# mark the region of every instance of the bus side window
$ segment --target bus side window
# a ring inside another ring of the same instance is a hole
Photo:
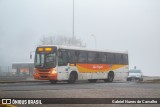
[[[123,54],[123,64],[127,64],[126,65],[128,64],[128,55],[127,54]]]
[[[86,62],[91,63],[97,63],[97,56],[96,52],[88,52],[88,61]]]
[[[108,53],[108,60],[109,64],[115,64],[115,54],[113,53]]]
[[[121,59],[120,57],[121,61],[121,64],[124,64],[123,54],[121,54]]]
[[[115,55],[115,63],[117,64],[121,64],[122,63],[121,58],[121,54],[117,53]]]
[[[105,53],[99,53],[98,62],[101,63],[106,63],[107,61],[106,60],[107,58]]]
[[[87,52],[83,51],[81,51],[79,52],[78,61],[80,63],[86,63],[87,61]]]
[[[109,64],[109,57],[107,53],[105,54],[106,56],[106,64]]]
[[[69,52],[68,50],[68,57],[69,63],[76,63],[77,61],[77,56],[76,51],[74,51],[70,50]]]
[[[61,66],[66,66],[68,62],[68,59],[67,54],[68,56],[67,52],[68,51],[59,51],[58,65]]]

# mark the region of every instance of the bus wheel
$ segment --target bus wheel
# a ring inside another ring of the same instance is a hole
[[[108,77],[108,78],[103,81],[105,82],[112,82],[114,78],[114,74],[113,71],[109,72]]]
[[[58,81],[55,80],[49,80],[51,84],[54,84]]]
[[[87,80],[91,83],[94,83],[98,80],[96,79],[89,79]]]
[[[68,82],[69,83],[75,83],[76,80],[78,76],[76,72],[71,72]]]
[[[127,78],[127,81],[131,81],[131,79],[129,78]]]

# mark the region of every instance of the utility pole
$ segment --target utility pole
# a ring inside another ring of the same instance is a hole
[[[73,36],[72,34],[73,37],[73,41],[74,39],[74,0],[73,1]]]

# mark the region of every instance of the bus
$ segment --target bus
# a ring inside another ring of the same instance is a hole
[[[58,81],[66,81],[69,83],[74,83],[78,80],[87,80],[91,83],[95,83],[98,80],[104,80],[104,82],[112,82],[114,79],[119,78],[125,78],[125,80],[128,76],[128,52],[119,52],[109,51],[91,50],[87,49],[70,47],[64,46],[59,46],[53,45],[55,46],[39,46],[36,48],[34,62],[34,67],[35,65],[34,72],[34,79],[43,80],[49,80],[52,84],[57,82]]]

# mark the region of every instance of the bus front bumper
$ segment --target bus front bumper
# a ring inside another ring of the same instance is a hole
[[[33,75],[34,77],[34,79],[41,80],[57,80],[57,74],[42,74],[44,75],[40,74],[37,73]]]

